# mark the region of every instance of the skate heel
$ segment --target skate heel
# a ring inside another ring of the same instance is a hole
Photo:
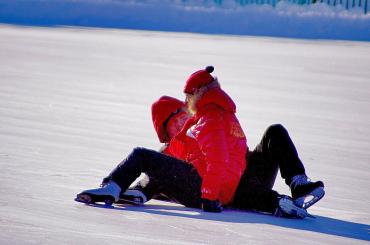
[[[112,206],[115,201],[116,200],[112,197],[108,197],[104,200],[105,206]]]

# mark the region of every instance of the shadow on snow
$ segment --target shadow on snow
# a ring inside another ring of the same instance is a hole
[[[327,217],[321,216],[315,216],[317,219],[307,218],[302,220],[298,219],[291,219],[281,218],[266,214],[262,214],[251,211],[242,211],[230,209],[226,209],[221,213],[206,213],[199,210],[180,206],[162,205],[152,205],[148,204],[143,206],[117,205],[111,207],[97,204],[92,204],[88,206],[100,208],[109,208],[113,210],[121,211],[142,212],[160,215],[173,216],[187,218],[209,220],[238,223],[252,223],[267,224],[289,228],[309,231],[361,240],[370,241],[370,226],[366,224],[361,224]]]

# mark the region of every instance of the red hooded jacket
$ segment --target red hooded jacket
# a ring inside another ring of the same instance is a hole
[[[197,103],[197,113],[186,122],[182,130],[170,143],[165,153],[186,161],[192,164],[197,170],[202,179],[202,198],[213,200],[218,200],[224,205],[230,203],[232,200],[242,174],[246,167],[246,161],[247,145],[246,138],[240,125],[235,115],[236,107],[232,99],[219,87],[211,89],[204,94]]]

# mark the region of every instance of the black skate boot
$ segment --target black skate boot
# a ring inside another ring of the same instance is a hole
[[[119,187],[114,181],[109,181],[109,182],[103,185],[99,188],[94,189],[86,190],[77,195],[77,196],[74,201],[90,204],[98,202],[103,202],[107,205],[111,205],[115,202],[119,200],[119,196],[121,191],[120,185]]]
[[[143,192],[139,190],[134,189],[130,189],[120,195],[119,200],[115,203],[122,204],[128,204],[137,205],[139,206],[144,205],[145,202],[147,202],[147,198]]]
[[[279,198],[278,204],[278,208],[275,210],[274,215],[279,217],[292,218],[302,219],[308,217],[314,218],[313,217],[315,216],[310,215],[307,211],[307,210],[296,205],[293,200],[289,196],[283,195],[282,194]]]
[[[294,176],[290,185],[291,193],[292,193],[292,197],[296,205],[305,209],[309,208],[311,206],[320,200],[325,194],[324,187],[324,183],[321,181],[312,182],[308,179],[306,175],[298,175]]]

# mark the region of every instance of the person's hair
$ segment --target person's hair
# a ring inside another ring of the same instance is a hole
[[[203,94],[212,89],[217,87],[221,87],[216,76],[215,79],[210,83],[198,89],[193,93],[195,94],[191,94],[190,100],[187,101],[187,106],[190,114],[194,115],[195,114],[197,110],[196,105],[198,101],[203,95]]]

